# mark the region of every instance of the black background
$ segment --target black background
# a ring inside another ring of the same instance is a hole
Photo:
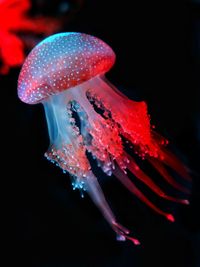
[[[200,114],[199,60],[200,5],[198,1],[192,2],[160,1],[156,3],[149,1],[89,1],[84,1],[80,9],[63,27],[62,31],[75,31],[89,33],[102,39],[110,45],[116,53],[117,59],[116,64],[107,76],[118,88],[130,98],[137,100],[145,100],[148,104],[151,117],[159,132],[168,137],[183,159],[193,171],[193,182],[190,206],[170,205],[157,199],[158,205],[162,205],[166,209],[172,210],[177,220],[173,225],[149,209],[130,194],[116,181],[114,177],[108,179],[100,178],[100,182],[107,198],[120,222],[129,227],[140,240],[143,245],[136,247],[130,242],[122,243],[115,241],[115,235],[98,210],[87,195],[82,201],[79,192],[72,191],[69,177],[44,159],[43,155],[48,147],[48,136],[43,109],[41,105],[29,106],[21,102],[17,97],[17,79],[20,69],[14,69],[6,76],[0,76],[1,89],[4,95],[2,99],[3,112],[2,117],[6,118],[6,140],[5,145],[9,144],[7,150],[9,155],[5,156],[7,170],[3,177],[9,182],[8,191],[5,203],[11,218],[10,223],[11,235],[8,239],[9,247],[13,247],[14,254],[10,251],[10,256],[18,265],[25,262],[26,266],[43,267],[80,266],[93,267],[152,266],[195,267],[200,266],[199,215],[199,196],[200,184],[198,174],[199,170]],[[58,16],[58,7],[62,1],[41,1],[43,5],[42,13]],[[34,1],[33,13],[37,13],[38,1]]]

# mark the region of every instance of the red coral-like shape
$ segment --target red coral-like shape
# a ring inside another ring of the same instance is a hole
[[[28,46],[33,46],[37,43],[35,41],[31,43],[26,42],[26,36],[20,36],[20,33],[29,34],[33,35],[34,39],[36,34],[41,34],[45,36],[49,35],[58,30],[60,26],[60,22],[56,19],[48,17],[30,17],[28,13],[31,7],[31,3],[30,0],[0,0],[0,59],[1,63],[0,70],[0,74],[6,74],[9,72],[10,68],[20,66],[23,62],[25,58],[25,48]]]

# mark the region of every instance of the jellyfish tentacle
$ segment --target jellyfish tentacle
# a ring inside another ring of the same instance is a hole
[[[135,146],[135,150],[140,156],[145,158],[148,153],[152,156],[157,156],[159,148],[155,142],[152,142],[151,133],[151,127],[148,113],[147,112],[147,104],[143,101],[138,102],[127,99],[123,94],[118,92],[114,85],[111,86],[103,77],[97,77],[95,80],[96,83],[89,92],[92,99],[93,98],[97,105],[102,104],[104,109],[106,109],[111,116],[112,121],[115,122],[116,127],[118,127],[120,135],[124,136],[128,140]],[[95,83],[92,80],[91,83]],[[101,90],[97,89],[101,87]]]
[[[164,192],[163,192],[161,188],[155,184],[151,178],[142,171],[136,163],[135,161],[130,155],[126,154],[127,158],[129,159],[129,163],[127,166],[127,167],[131,172],[132,173],[141,181],[145,184],[155,193],[159,196],[167,200],[168,200],[179,203],[184,204],[188,204],[188,200],[184,199],[174,198],[176,197],[169,196]]]
[[[47,120],[49,131],[50,142],[50,146],[48,150],[45,155],[50,161],[55,163],[64,171],[68,171],[73,175],[81,177],[90,169],[90,165],[88,160],[85,154],[85,148],[83,143],[83,139],[78,128],[75,124],[75,122],[72,116],[70,104],[71,98],[67,100],[61,97],[55,96],[51,101],[43,103],[44,104]]]
[[[85,140],[90,139],[85,136],[89,133],[92,137],[92,141],[90,145],[87,144],[87,148],[93,155],[98,161],[100,166],[107,174],[111,175],[112,171],[111,164],[111,158],[113,159],[117,158],[118,155],[122,154],[122,148],[117,156],[113,153],[109,155],[111,151],[108,150],[108,137],[112,129],[109,128],[106,133],[106,120],[99,114],[95,111],[92,105],[86,96],[88,92],[96,99],[99,98],[95,94],[95,90],[98,90],[93,86],[93,92],[89,91],[87,87],[81,93],[81,99],[80,112],[82,108],[82,113],[85,113],[85,118],[87,121],[87,123],[82,120],[81,125],[81,131],[82,135],[86,137]],[[168,200],[184,204],[188,204],[188,200],[176,198],[175,197],[169,196],[162,191],[145,173],[143,173],[132,159],[130,164],[127,164],[127,166],[131,172],[135,174],[138,179],[139,179],[147,185],[156,193],[161,197]],[[119,140],[118,145],[115,141],[113,144],[114,147],[122,147],[121,140]],[[103,143],[102,134],[103,130],[105,133],[105,140]],[[105,103],[101,103],[101,99],[98,99],[99,105]],[[122,157],[128,157],[125,153]],[[118,135],[120,130],[116,127],[118,131]],[[117,96],[121,98],[121,94]],[[109,164],[109,168],[105,168],[108,166]],[[159,148],[157,145],[157,150]],[[119,155],[118,159],[121,157]],[[79,111],[80,118],[81,116]],[[104,128],[101,126],[104,125]]]
[[[140,243],[137,239],[129,235],[130,231],[116,221],[115,217],[107,202],[95,176],[89,169],[87,158],[85,155],[85,149],[90,148],[89,135],[91,135],[93,143],[92,145],[93,149],[92,153],[96,156],[97,160],[102,160],[102,169],[108,173],[113,167],[113,159],[107,151],[104,147],[105,145],[102,138],[95,130],[99,131],[101,134],[103,130],[103,118],[101,119],[100,115],[96,113],[86,96],[84,90],[77,95],[76,89],[68,93],[68,102],[62,98],[58,99],[54,98],[53,108],[54,118],[53,125],[55,126],[57,135],[52,133],[50,137],[54,138],[53,143],[59,138],[66,140],[68,140],[67,144],[60,143],[60,149],[52,148],[45,154],[51,160],[55,162],[64,170],[68,171],[74,177],[73,188],[82,190],[83,186],[94,202],[99,208],[110,225],[117,235],[117,239],[122,241],[127,239],[133,242],[137,245]],[[76,128],[75,123],[71,115],[70,108],[66,111],[59,108],[61,106],[66,108],[67,104],[70,101],[74,101],[78,105],[74,105],[74,110],[77,114],[79,116],[81,125],[80,129]],[[96,127],[99,121],[102,125],[101,128]],[[97,147],[99,149],[98,154],[94,151]],[[85,158],[85,168],[83,168],[83,162]],[[96,142],[98,138],[100,143]],[[49,124],[53,123],[49,120]],[[108,128],[108,136],[110,130]],[[81,151],[78,150],[80,146]],[[58,106],[59,110],[56,110]],[[45,111],[48,111],[47,107]],[[56,119],[60,117],[60,120]],[[87,121],[83,120],[87,118]],[[105,156],[102,159],[101,156]],[[105,170],[107,166],[107,170]]]
[[[185,166],[174,154],[169,151],[168,151],[164,148],[162,148],[161,153],[161,160],[172,169],[174,170],[182,177],[187,181],[190,182],[192,181],[192,179],[189,173],[190,173],[190,170],[186,167]]]
[[[97,179],[92,172],[89,172],[85,180],[86,189],[93,201],[100,210],[104,216],[107,221],[110,225],[117,235],[117,240],[122,241],[126,241],[124,240],[128,239],[135,243],[137,245],[141,243],[135,238],[130,236],[129,237],[130,232],[129,230],[117,222],[115,217],[113,213],[106,200],[102,190],[97,180]]]
[[[190,194],[190,190],[182,185],[175,181],[171,175],[169,173],[165,167],[161,162],[154,158],[148,157],[148,160],[161,175],[168,183],[176,189],[184,193],[189,194]]]
[[[174,218],[172,214],[167,213],[163,211],[157,207],[141,192],[134,184],[126,175],[119,167],[115,167],[117,168],[114,171],[113,169],[113,173],[118,180],[131,192],[135,195],[143,202],[159,214],[160,214],[167,218],[168,220],[173,222],[174,220]]]
[[[136,176],[138,178],[144,182],[147,185],[156,193],[161,197],[166,199],[172,201],[184,204],[188,204],[188,200],[176,198],[171,196],[169,196],[162,191],[150,178],[139,169],[139,167],[135,169],[135,167],[133,163],[129,165],[127,165]],[[96,101],[96,105],[106,105],[106,109],[109,109],[109,101],[111,101],[110,95],[108,93],[106,98],[102,95],[108,92],[107,88],[109,87],[107,83],[100,78],[98,78],[97,84],[98,83],[106,88],[106,90],[102,90],[101,92],[94,87],[89,91],[90,95],[90,97],[93,97]],[[146,147],[146,152],[150,154],[152,158],[154,156],[158,157],[159,156],[160,148],[158,144],[156,142],[152,142],[153,144],[150,149],[152,149],[153,147],[154,153],[151,153]],[[141,138],[135,132],[135,137],[131,137],[129,133],[128,134],[125,128],[125,131],[121,132],[122,135],[129,138],[129,139],[133,144],[133,145],[137,144],[137,139]],[[123,98],[123,95],[118,93],[117,88],[114,93],[112,90],[110,93],[115,96],[115,101]],[[117,119],[115,114],[116,110],[114,105],[112,105],[111,115],[112,115],[114,120]],[[129,125],[126,123],[122,123],[119,119],[119,124],[123,126],[124,125]],[[151,136],[150,135],[150,139],[149,143],[147,141],[147,145],[148,147],[151,140]],[[135,103],[136,106],[142,104],[140,103]],[[121,102],[123,107],[123,104],[120,100],[120,104]],[[115,124],[117,128],[117,123],[115,123]],[[149,125],[147,123],[147,129]],[[145,150],[145,144],[144,146],[144,152]],[[176,183],[177,182],[172,183],[175,185]],[[144,109],[147,109],[146,108],[144,105]],[[144,110],[144,114],[145,113],[147,112]],[[146,157],[145,153],[143,156]],[[95,111],[92,108],[93,112]],[[117,130],[120,132],[120,129]],[[168,178],[169,182],[171,181]],[[181,188],[179,187],[179,189],[183,189]],[[132,161],[130,162],[133,162],[133,158]]]
[[[88,152],[92,154],[93,159],[96,159],[97,165],[99,167],[109,176],[113,175],[112,174],[112,169],[115,168],[114,161],[113,157],[108,152],[103,144],[98,144],[98,146],[97,147],[97,141],[95,146],[95,141],[97,137],[94,133],[95,132],[90,130],[93,129],[93,128],[91,124],[89,124],[89,121],[87,113],[83,109],[81,105],[79,108],[78,114],[80,119],[81,124],[80,127],[81,134],[83,137],[84,143]]]
[[[123,153],[123,148],[121,139],[119,135],[119,130],[115,122],[114,122],[108,118],[104,118],[94,110],[94,108],[88,99],[86,95],[88,92],[88,85],[79,95],[79,99],[81,93],[81,101],[77,100],[79,104],[79,110],[77,113],[81,121],[81,134],[84,136],[89,135],[91,136],[90,140],[87,144],[87,149],[91,151],[94,155],[97,158],[103,162],[111,163],[110,154],[114,159]],[[87,120],[83,121],[82,117],[83,117]],[[90,138],[86,138],[87,140]],[[76,94],[75,97],[76,99]]]
[[[187,181],[190,182],[192,181],[192,178],[190,174],[191,172],[191,170],[186,166],[171,152],[167,149],[165,147],[169,142],[158,133],[156,131],[152,130],[151,131],[152,141],[158,144],[159,150],[158,159],[164,163],[166,165],[175,171],[183,178]]]

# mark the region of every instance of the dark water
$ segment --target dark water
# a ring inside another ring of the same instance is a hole
[[[193,182],[190,206],[171,205],[156,199],[158,205],[162,205],[166,210],[171,209],[177,219],[174,224],[169,223],[139,202],[136,198],[132,196],[112,178],[105,180],[103,176],[100,181],[107,197],[120,222],[132,229],[143,245],[136,247],[129,242],[121,243],[116,242],[114,234],[97,209],[87,196],[82,200],[78,192],[73,192],[68,175],[64,175],[60,170],[45,160],[43,155],[48,147],[48,135],[42,106],[29,106],[19,101],[16,94],[19,69],[12,70],[8,76],[0,78],[0,84],[3,95],[2,100],[3,111],[2,118],[7,118],[3,128],[7,137],[1,141],[6,147],[5,163],[6,171],[2,179],[7,181],[8,185],[4,202],[8,213],[9,227],[7,240],[9,245],[10,257],[17,264],[24,263],[28,266],[39,267],[61,267],[65,266],[76,267],[117,267],[128,266],[141,267],[151,266],[196,267],[200,266],[200,225],[198,220],[200,183],[199,177],[200,111],[199,57],[200,41],[199,35],[200,27],[200,7],[198,3],[175,2],[171,4],[165,1],[160,4],[156,4],[150,1],[134,1],[131,7],[129,1],[85,1],[79,12],[69,21],[65,23],[63,31],[79,31],[98,36],[112,46],[117,55],[117,60],[114,67],[107,76],[118,88],[130,98],[147,101],[152,119],[160,132],[171,140],[174,148],[193,171]],[[56,5],[60,1],[51,1]],[[49,6],[50,14],[54,10]]]

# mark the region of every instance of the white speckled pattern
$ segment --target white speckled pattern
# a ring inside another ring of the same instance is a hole
[[[34,104],[42,101],[50,95],[56,94],[69,88],[73,87],[98,75],[106,72],[111,68],[115,61],[115,55],[113,51],[106,43],[95,37],[81,33],[60,33],[51,36],[45,39],[34,48],[28,56],[24,63],[18,79],[18,96],[24,103]]]

